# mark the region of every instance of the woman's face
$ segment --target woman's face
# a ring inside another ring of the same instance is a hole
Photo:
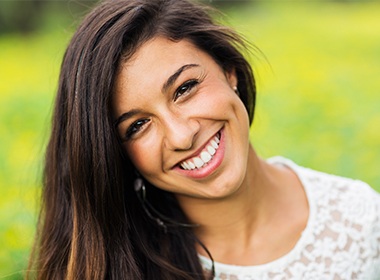
[[[237,79],[234,71],[227,73],[208,55],[186,40],[174,42],[161,37],[156,37],[141,46],[133,57],[123,64],[116,80],[116,89],[113,101],[114,113],[118,123],[117,128],[126,152],[134,165],[144,178],[157,187],[174,193],[179,196],[198,198],[220,198],[228,196],[238,189],[246,175],[249,144],[249,124],[248,115],[242,102],[232,88],[237,85]]]

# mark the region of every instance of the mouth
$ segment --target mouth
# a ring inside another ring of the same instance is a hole
[[[180,168],[184,170],[189,170],[189,171],[193,170],[200,169],[208,165],[208,164],[213,158],[217,151],[219,147],[221,135],[220,131],[213,137],[212,137],[199,154],[192,157],[179,163]]]

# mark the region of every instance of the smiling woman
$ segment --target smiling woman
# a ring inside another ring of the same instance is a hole
[[[254,77],[251,68],[241,52],[244,48],[244,40],[231,30],[213,22],[205,7],[186,0],[126,0],[103,2],[88,15],[70,42],[63,61],[50,141],[47,151],[44,176],[43,205],[35,247],[30,266],[30,278],[45,279],[312,279],[376,279],[380,272],[380,197],[364,183],[321,173],[300,167],[285,158],[260,159],[249,141],[249,128],[253,118],[256,91]]]
[[[186,40],[174,42],[162,37],[154,37],[139,48],[126,64],[122,66],[116,81],[113,105],[115,116],[122,116],[123,121],[118,121],[118,131],[127,155],[139,172],[151,183],[158,188],[184,196],[213,197],[222,195],[221,191],[231,191],[240,186],[243,179],[247,162],[249,143],[248,139],[249,121],[244,105],[234,90],[237,85],[237,78],[234,70],[225,71],[208,55]],[[141,73],[150,73],[142,76]]]

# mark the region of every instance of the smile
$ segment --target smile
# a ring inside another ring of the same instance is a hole
[[[185,170],[190,170],[199,169],[205,166],[208,162],[212,160],[212,159],[219,147],[220,139],[220,133],[219,133],[209,141],[206,145],[204,149],[198,155],[191,158],[180,163],[181,168]]]

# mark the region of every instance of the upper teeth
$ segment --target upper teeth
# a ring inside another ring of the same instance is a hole
[[[206,164],[212,159],[214,154],[215,154],[217,149],[219,148],[219,144],[220,140],[219,140],[218,136],[215,136],[202,151],[199,155],[185,161],[184,161],[180,164],[183,169],[187,170],[191,170],[202,167]]]

